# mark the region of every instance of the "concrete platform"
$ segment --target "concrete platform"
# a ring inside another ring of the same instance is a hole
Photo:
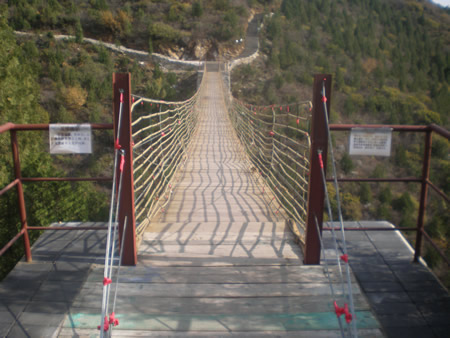
[[[257,333],[239,330],[222,332],[221,336],[264,337],[279,336],[282,332],[273,329],[276,314],[282,311],[296,313],[300,316],[289,318],[296,321],[309,312],[322,313],[330,312],[330,298],[328,282],[323,272],[323,266],[302,266],[300,259],[284,259],[284,264],[280,266],[280,259],[260,259],[260,265],[249,268],[248,260],[235,258],[234,262],[203,265],[201,260],[189,259],[189,268],[183,268],[184,261],[161,261],[150,259],[143,254],[137,267],[123,267],[117,310],[125,322],[130,321],[139,313],[148,315],[147,320],[165,319],[165,323],[181,318],[180,314],[188,309],[194,323],[207,313],[215,313],[215,321],[236,321],[228,315],[232,311],[266,313],[266,317],[260,317],[272,330]],[[82,231],[46,231],[33,247],[33,263],[19,262],[15,268],[0,284],[0,337],[12,337],[91,336],[96,330],[80,327],[70,328],[71,323],[80,324],[80,313],[86,314],[83,325],[92,321],[97,325],[101,304],[100,296],[104,254],[104,231]],[[450,296],[425,265],[411,263],[412,251],[396,232],[348,232],[346,234],[350,264],[357,289],[355,295],[356,311],[367,311],[369,305],[383,330],[360,329],[360,336],[415,337],[448,337],[450,312]],[[150,331],[123,326],[120,330],[115,330],[114,335],[123,337],[144,336],[165,337],[194,336],[213,337],[213,331],[196,332]],[[301,330],[291,324],[294,331],[284,331],[284,337],[332,337],[337,335],[329,330]],[[175,299],[175,294],[163,294],[162,285],[176,285],[181,291],[187,289],[182,285],[190,285],[190,291],[183,297]],[[262,298],[249,297],[244,291],[259,292],[257,288],[247,289],[250,283],[270,290],[270,297]],[[347,222],[346,226],[369,227],[392,226],[386,222]],[[171,232],[159,237],[158,241],[166,239],[174,244],[181,225],[174,225]],[[307,289],[314,284],[314,288],[304,293],[301,288],[295,288],[295,294],[286,297],[284,293],[296,283]],[[329,234],[325,234],[327,253],[330,260],[333,252]],[[132,288],[142,289],[146,285],[153,291],[131,295]],[[154,242],[159,235],[148,236],[149,248],[162,242]],[[331,266],[334,284],[339,282],[336,266]],[[217,282],[229,285],[226,289],[211,289]],[[214,297],[193,297],[202,293],[215,292]],[[88,224],[67,223],[71,226]],[[134,286],[127,292],[126,286]],[[205,237],[200,236],[197,240],[202,241]],[[204,284],[207,278],[210,286]],[[160,225],[161,229],[171,229]],[[213,271],[207,266],[215,266]],[[204,244],[211,244],[207,239]]]
[[[345,234],[351,270],[358,281],[362,291],[367,297],[371,306],[380,322],[387,337],[397,338],[430,337],[450,337],[450,295],[424,262],[418,263],[413,263],[414,251],[399,231],[347,231]],[[394,227],[389,222],[375,221],[362,221],[360,222],[346,222],[344,226],[357,228]],[[329,260],[334,256],[331,232],[325,232],[324,237]],[[343,246],[340,233],[336,232],[340,250]],[[335,264],[335,260],[330,260],[330,264]],[[335,222],[333,226],[339,226]]]

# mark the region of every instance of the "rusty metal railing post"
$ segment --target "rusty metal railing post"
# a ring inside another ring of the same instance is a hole
[[[17,137],[16,130],[10,130],[11,143],[14,168],[15,177],[18,181],[17,186],[17,190],[19,210],[21,223],[21,228],[23,232],[24,248],[27,263],[32,261],[32,257],[29,238],[28,229],[26,209],[24,195],[23,190],[21,170],[19,152],[18,142]]]
[[[307,217],[305,240],[304,257],[304,264],[320,264],[320,240],[315,221],[315,217],[318,220],[320,231],[322,230],[323,213],[325,193],[318,156],[318,150],[322,150],[322,155],[325,174],[326,172],[328,144],[328,135],[324,109],[322,88],[325,84],[327,112],[330,112],[331,84],[331,75],[325,74],[315,75],[313,89],[313,109],[311,131],[311,140],[310,161],[308,194]]]
[[[119,238],[120,244],[124,237],[123,230],[125,217],[127,217],[127,224],[122,264],[127,265],[137,265],[136,231],[134,203],[134,189],[133,168],[132,163],[133,159],[132,138],[131,115],[131,77],[129,73],[113,73],[113,94],[114,128],[114,134],[115,140],[119,137],[121,147],[125,152],[125,161],[123,170],[122,189],[122,193],[118,216],[119,228]],[[123,98],[122,117],[120,135],[117,135],[119,118],[121,90],[123,93]]]
[[[425,216],[427,203],[428,187],[428,183],[430,171],[431,150],[432,142],[432,131],[428,129],[425,135],[424,155],[423,159],[422,176],[421,185],[420,202],[418,218],[417,223],[417,228],[415,248],[414,258],[414,262],[418,262],[419,258],[421,255],[422,240],[425,220]]]

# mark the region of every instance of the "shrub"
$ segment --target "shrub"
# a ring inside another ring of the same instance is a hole
[[[82,107],[86,102],[87,97],[88,95],[86,91],[80,87],[76,86],[77,87],[72,87],[62,88],[61,90],[61,94],[67,106],[71,109],[78,109]]]

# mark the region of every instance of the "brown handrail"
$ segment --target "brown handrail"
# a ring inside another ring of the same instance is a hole
[[[15,124],[9,122],[0,126],[0,134],[10,131],[10,133],[13,161],[14,167],[15,179],[0,190],[0,196],[1,196],[16,186],[17,189],[19,210],[21,222],[21,231],[13,237],[4,247],[0,249],[0,257],[23,235],[24,240],[24,247],[26,259],[29,263],[32,259],[28,231],[31,230],[103,230],[107,227],[36,227],[28,226],[23,189],[23,182],[65,181],[112,181],[111,177],[22,177],[21,172],[20,163],[19,148],[17,138],[17,131],[42,131],[49,130],[49,124]],[[97,130],[113,130],[113,124],[103,124],[96,123],[90,124],[92,129]]]
[[[432,133],[435,133],[445,138],[450,139],[450,132],[444,128],[435,124],[414,126],[416,125],[382,125],[378,124],[374,125],[348,124],[329,124],[330,131],[350,131],[354,128],[390,128],[396,132],[421,132],[425,133],[423,162],[422,171],[422,177],[418,178],[411,177],[393,178],[338,178],[338,182],[412,182],[421,183],[420,200],[419,212],[416,228],[404,228],[398,227],[386,229],[382,228],[345,228],[345,230],[355,231],[368,230],[391,230],[416,231],[416,240],[414,258],[416,263],[421,255],[422,237],[426,239],[446,262],[450,265],[449,260],[432,239],[426,232],[424,228],[424,222],[426,210],[426,205],[429,186],[434,190],[448,203],[450,199],[447,195],[429,180],[431,155]],[[323,230],[331,230],[332,228],[324,226]],[[327,181],[332,181],[332,178],[327,178]]]

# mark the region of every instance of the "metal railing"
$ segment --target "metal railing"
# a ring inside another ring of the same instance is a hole
[[[109,177],[22,177],[19,146],[17,136],[17,132],[39,131],[49,131],[49,124],[20,124],[6,123],[0,127],[0,134],[8,132],[10,133],[12,152],[12,158],[14,169],[14,173],[15,179],[0,190],[0,197],[15,187],[17,188],[18,204],[20,217],[21,229],[4,247],[0,249],[0,257],[18,240],[23,236],[26,261],[31,263],[32,257],[29,236],[29,231],[34,230],[106,230],[106,227],[90,226],[73,227],[67,226],[62,227],[56,226],[49,227],[35,226],[28,225],[26,207],[23,188],[23,183],[30,182],[68,181],[73,182],[90,181],[105,182],[109,182],[113,179]],[[91,129],[104,130],[112,130],[113,124],[91,124]]]
[[[417,183],[421,184],[419,207],[416,227],[406,227],[378,228],[374,227],[368,228],[347,228],[344,230],[353,231],[372,231],[370,230],[384,231],[388,230],[415,231],[416,233],[414,261],[417,262],[421,256],[423,239],[424,237],[439,254],[450,267],[450,260],[434,241],[425,229],[425,218],[427,206],[428,188],[430,187],[442,198],[449,204],[450,198],[434,184],[430,180],[430,172],[432,145],[432,138],[433,134],[449,139],[450,135],[449,131],[441,127],[434,124],[426,126],[402,125],[374,125],[340,124],[332,124],[329,126],[331,131],[340,132],[348,132],[355,128],[370,128],[371,130],[375,128],[390,128],[394,132],[403,132],[424,133],[424,152],[422,162],[422,172],[421,177],[402,177],[380,178],[337,178],[338,182],[361,182],[380,183],[384,182],[397,183]],[[330,230],[330,227],[324,227],[323,230]],[[327,181],[331,181],[335,178],[327,178]]]

